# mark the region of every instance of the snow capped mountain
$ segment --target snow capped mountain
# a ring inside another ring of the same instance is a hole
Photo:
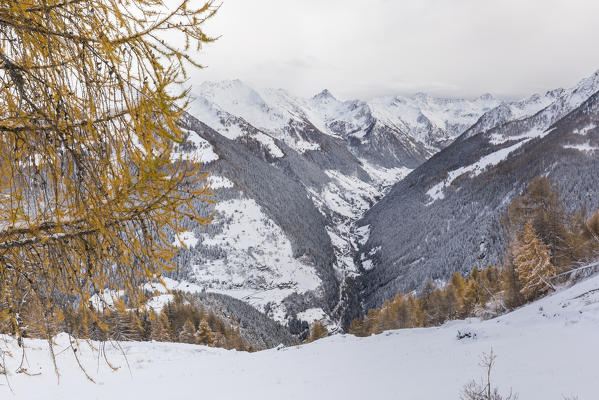
[[[389,150],[400,155],[395,159],[389,154],[380,161],[370,155],[371,162],[377,163],[384,162],[388,168],[400,163],[413,167],[448,144],[472,125],[485,113],[499,105],[500,101],[487,94],[473,100],[437,98],[420,93],[409,97],[400,96],[375,98],[369,101],[355,100],[342,101],[337,99],[326,89],[309,99],[298,98],[281,89],[256,90],[236,79],[235,81],[205,82],[196,88],[195,93],[200,104],[206,102],[218,109],[241,118],[255,127],[285,142],[298,151],[317,150],[318,146],[314,139],[301,133],[310,125],[324,134],[345,139],[352,150],[357,153]],[[201,105],[191,111],[199,110]],[[367,144],[375,141],[374,145]]]
[[[473,100],[437,98],[421,93],[408,97],[399,96],[374,99],[368,103],[378,118],[401,127],[421,142],[425,143],[434,150],[440,150],[470,127],[484,114],[499,105],[500,101],[489,94],[485,94]]]
[[[279,89],[255,89],[240,81],[206,82],[195,88],[195,98],[185,124],[189,130],[188,142],[177,149],[201,157],[211,174],[209,182],[217,192],[215,206],[197,205],[215,220],[209,227],[189,226],[184,239],[190,244],[176,258],[181,268],[169,276],[203,290],[226,293],[249,303],[285,325],[296,318],[308,321],[324,316],[331,324],[343,326],[365,306],[377,305],[400,289],[416,289],[429,277],[441,279],[458,268],[463,270],[498,260],[503,244],[496,234],[497,216],[501,209],[532,174],[552,174],[562,180],[567,170],[559,167],[561,160],[568,159],[569,165],[582,164],[578,172],[587,174],[595,167],[587,161],[599,150],[590,121],[575,123],[579,132],[590,132],[572,136],[558,145],[552,165],[518,170],[516,184],[502,174],[507,162],[524,159],[525,151],[547,161],[541,150],[556,133],[548,128],[582,105],[599,87],[598,73],[571,89],[552,91],[516,102],[502,102],[487,94],[471,100],[437,98],[423,94],[375,98],[369,101],[337,99],[328,89],[304,100]],[[480,213],[482,223],[473,229],[469,215]],[[500,176],[501,187],[488,189],[494,173]],[[472,201],[473,192],[481,199]]]
[[[495,108],[482,115],[479,121],[466,131],[460,139],[465,139],[499,126],[509,121],[525,119],[531,117],[540,112],[543,112],[544,126],[546,128],[571,111],[578,107],[592,95],[599,90],[599,70],[592,75],[582,80],[576,85],[569,89],[564,89],[560,88],[549,91],[542,95],[538,94],[534,94],[528,98],[512,102],[506,102],[502,103]]]
[[[434,145],[450,140],[485,111],[498,103],[491,96],[484,96],[473,101],[440,99],[422,95],[405,98],[342,101],[337,99],[327,89],[309,99],[298,98],[280,89],[255,90],[239,80],[220,82],[206,82],[196,87],[190,115],[185,122],[190,131],[187,144],[181,147],[192,154],[200,155],[212,173],[210,183],[218,190],[216,206],[210,209],[216,220],[206,229],[190,226],[185,237],[190,245],[182,248],[177,260],[181,268],[170,276],[208,290],[225,293],[244,300],[285,324],[291,319],[325,315],[332,323],[342,319],[355,296],[352,281],[360,274],[355,259],[357,244],[354,223],[394,184],[438,150]],[[420,115],[414,118],[406,113],[408,107]]]
[[[599,147],[599,81],[596,73],[572,89],[549,92],[544,98],[535,96],[517,105],[529,112],[544,104],[548,106],[528,117],[501,123],[489,130],[476,133],[490,114],[506,113],[509,119],[514,105],[503,104],[482,118],[456,141],[438,153],[393,187],[386,196],[365,214],[364,218],[356,223],[357,228],[368,227],[368,240],[359,247],[359,257],[364,273],[360,275],[360,290],[367,307],[377,306],[399,290],[406,291],[420,288],[429,279],[445,281],[456,269],[467,274],[471,269],[501,264],[505,248],[500,218],[508,204],[536,176],[547,176],[563,195],[563,199],[568,208],[594,210],[599,208],[599,159],[596,152]]]

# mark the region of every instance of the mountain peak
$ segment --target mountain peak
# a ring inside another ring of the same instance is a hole
[[[314,96],[313,95],[313,99],[318,100],[330,99],[331,100],[336,100],[336,99],[328,89],[324,89],[319,93]]]
[[[478,97],[478,100],[486,101],[490,101],[495,99],[493,95],[489,93],[485,93]]]

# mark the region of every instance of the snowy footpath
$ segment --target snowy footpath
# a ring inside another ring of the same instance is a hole
[[[561,400],[566,397],[588,400],[599,400],[599,275],[574,286],[499,318],[485,321],[473,320],[451,322],[441,327],[392,331],[366,338],[339,335],[310,344],[278,350],[274,349],[251,354],[192,345],[157,343],[122,343],[126,360],[118,349],[106,348],[106,356],[119,370],[111,371],[102,357],[82,345],[77,354],[95,383],[90,382],[79,369],[70,349],[60,352],[68,344],[65,336],[58,336],[57,360],[61,376],[58,384],[44,341],[28,340],[26,367],[31,376],[15,372],[20,362],[20,353],[15,344],[2,344],[3,348],[9,347],[14,357],[8,360],[9,376],[1,376],[0,399],[62,399],[145,399],[349,399],[458,399],[462,386],[472,379],[483,377],[483,370],[478,365],[480,356],[492,348],[497,357],[493,380],[503,393],[511,388],[520,395],[520,400]],[[458,331],[472,333],[472,338],[456,339]]]

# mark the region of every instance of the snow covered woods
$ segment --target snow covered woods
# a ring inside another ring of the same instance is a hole
[[[348,331],[360,337],[392,329],[438,326],[448,320],[459,319],[471,316],[492,317],[539,298],[553,290],[555,285],[567,279],[568,272],[576,270],[576,266],[599,258],[599,211],[589,218],[581,211],[568,215],[557,191],[553,189],[547,178],[539,177],[530,182],[523,194],[512,201],[504,218],[504,227],[510,243],[505,258],[505,264],[500,268],[493,266],[480,270],[475,267],[466,278],[456,271],[444,287],[440,289],[430,280],[418,295],[398,293],[393,299],[385,301],[382,307],[369,310],[364,319],[354,319]]]
[[[190,48],[211,41],[199,26],[216,12],[210,1],[196,9],[189,0],[182,0],[169,8],[160,0],[98,0],[84,1],[32,0],[1,2],[0,11],[0,329],[19,338],[30,334],[50,338],[56,326],[66,327],[73,332],[99,329],[109,332],[112,315],[141,304],[144,296],[140,285],[172,267],[173,248],[165,239],[165,230],[177,230],[182,218],[207,223],[192,205],[192,199],[208,201],[209,189],[203,185],[198,164],[171,157],[173,145],[183,141],[185,133],[178,127],[187,91],[180,86],[187,65],[200,66],[186,54]],[[94,304],[92,298],[99,293],[110,293],[114,300],[109,310],[106,304]],[[183,46],[173,46],[161,37],[166,32],[179,37]]]

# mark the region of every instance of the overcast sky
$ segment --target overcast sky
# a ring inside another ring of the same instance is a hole
[[[409,94],[421,91],[438,95],[471,97],[487,92],[502,97],[518,97],[558,87],[568,87],[599,69],[599,0],[275,0],[224,0],[220,11],[206,27],[207,34],[223,35],[218,41],[205,47],[199,58],[208,68],[193,73],[191,85],[206,80],[240,79],[256,86],[284,88],[297,95],[310,96],[327,87],[340,98],[364,98],[392,93]]]

